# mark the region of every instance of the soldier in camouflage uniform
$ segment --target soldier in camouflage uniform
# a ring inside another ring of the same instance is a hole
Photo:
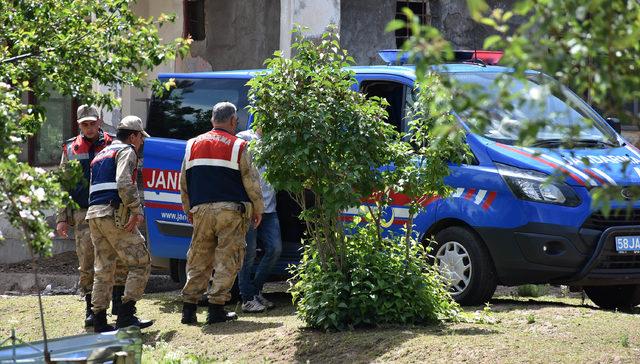
[[[111,288],[113,284],[116,261],[121,258],[126,264],[128,271],[122,303],[117,313],[116,329],[134,325],[143,328],[150,326],[153,322],[140,320],[136,316],[136,301],[141,299],[150,274],[150,256],[144,239],[137,226],[144,221],[141,202],[135,180],[138,161],[137,153],[141,150],[145,137],[149,136],[143,129],[141,120],[134,116],[127,116],[120,121],[116,137],[112,144],[97,154],[91,165],[91,178],[89,200],[89,207],[86,218],[89,223],[93,244],[95,248],[95,276],[92,294],[92,301],[95,317],[94,328],[95,332],[111,331],[115,328],[107,324],[106,315]]]
[[[187,281],[182,291],[183,301],[182,324],[197,324],[196,314],[197,303],[207,288],[213,270],[212,286],[207,293],[209,301],[207,320],[207,324],[237,319],[236,313],[224,311],[224,305],[230,298],[230,290],[241,267],[245,252],[245,236],[250,222],[257,227],[260,223],[264,207],[258,173],[252,165],[250,155],[247,149],[248,143],[234,135],[238,120],[235,106],[227,101],[213,106],[212,117],[213,130],[188,141],[182,166],[180,181],[180,189],[183,208],[194,228],[191,244],[187,256]]]
[[[67,239],[69,227],[73,227],[76,246],[76,251],[79,262],[79,284],[80,292],[85,297],[86,309],[84,324],[86,327],[93,326],[94,317],[91,307],[91,296],[94,274],[94,250],[90,235],[89,227],[85,219],[88,206],[89,194],[89,188],[90,164],[96,154],[112,143],[112,136],[102,130],[98,112],[94,106],[82,105],[77,109],[77,120],[81,133],[77,136],[66,141],[62,146],[62,155],[60,165],[63,166],[71,160],[77,160],[81,165],[84,179],[69,193],[78,206],[76,209],[69,206],[58,211],[56,218],[56,228],[58,235]],[[113,301],[112,308],[115,309],[124,291],[124,285],[127,273],[126,267],[121,260],[116,265],[115,284],[112,297]]]

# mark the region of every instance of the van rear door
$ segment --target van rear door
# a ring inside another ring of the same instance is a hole
[[[162,82],[174,77],[176,86],[159,97],[154,97],[151,102],[146,129],[152,137],[145,141],[143,153],[143,182],[146,220],[151,254],[157,257],[185,259],[191,237],[192,228],[182,208],[179,190],[180,170],[187,140],[211,129],[211,110],[213,105],[222,101],[228,101],[237,105],[239,120],[238,130],[245,130],[248,120],[246,108],[248,88],[246,84],[250,76],[246,74],[218,74],[203,73],[199,74],[172,74],[159,75]]]

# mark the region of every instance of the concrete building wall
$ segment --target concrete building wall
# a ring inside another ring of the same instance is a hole
[[[182,0],[141,0],[131,5],[135,13],[142,17],[147,17],[151,16],[156,17],[163,13],[176,15],[176,19],[174,23],[165,23],[159,30],[160,36],[166,43],[182,36],[184,19],[183,14],[183,4]],[[151,96],[151,92],[149,89],[141,90],[129,87],[124,87],[121,92],[122,96],[122,107],[119,113],[123,116],[132,114],[140,117],[146,123],[147,115],[148,102]],[[176,61],[171,61],[163,64],[157,67],[149,73],[149,80],[156,79],[159,73],[178,71]],[[113,120],[115,126],[119,120]]]
[[[342,0],[340,9],[341,15],[340,33],[342,46],[350,52],[357,65],[363,65],[382,64],[376,52],[382,49],[392,49],[396,48],[395,37],[394,33],[385,33],[385,27],[390,21],[394,19],[396,10],[396,0]]]
[[[206,36],[204,40],[193,42],[191,50],[191,57],[206,61],[210,66],[210,70],[221,71],[221,70],[261,68],[263,61],[278,49],[280,36],[280,0],[249,0],[237,1],[211,0],[205,2],[205,32]]]
[[[316,38],[322,35],[329,25],[333,24],[340,28],[341,24],[341,4],[345,0],[281,0],[280,23],[280,41],[279,45],[285,58],[291,55],[292,36],[291,32],[297,24],[307,28],[305,35],[310,38]]]
[[[466,0],[430,0],[431,18],[431,24],[441,32],[445,38],[451,42],[454,48],[463,49],[482,49],[484,40],[490,35],[495,33],[490,27],[479,24],[472,19],[468,9]],[[512,8],[515,0],[489,0],[487,3],[491,9],[501,8],[507,10]],[[516,23],[517,19],[513,18]]]

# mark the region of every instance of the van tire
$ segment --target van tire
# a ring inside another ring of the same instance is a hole
[[[495,292],[497,285],[497,279],[492,260],[484,244],[479,237],[467,228],[456,226],[443,229],[435,235],[436,245],[430,253],[434,258],[436,266],[444,265],[449,258],[462,263],[454,266],[455,270],[455,277],[463,277],[459,280],[457,279],[457,287],[450,290],[453,299],[461,305],[479,305],[488,302]],[[463,283],[466,279],[467,283]]]
[[[601,308],[613,310],[615,309],[624,310],[629,310],[636,306],[640,305],[640,285],[616,285],[612,286],[585,286],[584,290],[589,299]]]

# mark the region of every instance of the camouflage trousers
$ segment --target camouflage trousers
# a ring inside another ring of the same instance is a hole
[[[209,302],[213,304],[224,304],[231,299],[230,291],[243,262],[245,251],[245,237],[248,227],[248,219],[240,212],[224,208],[224,203],[201,204],[192,209],[194,229],[192,239],[187,255],[187,281],[182,291],[183,301],[190,303],[197,303],[206,290]],[[207,291],[208,283],[214,270],[211,288]]]
[[[113,216],[105,216],[88,220],[91,232],[91,236],[95,250],[95,276],[92,293],[92,303],[94,312],[106,310],[110,301],[116,267],[116,262],[120,259],[125,263],[128,269],[128,273],[122,302],[137,301],[141,299],[150,274],[150,255],[144,238],[137,227],[132,233],[116,228]]]
[[[76,251],[79,263],[79,286],[82,295],[91,294],[94,280],[94,249],[90,233],[89,225],[85,219],[87,209],[74,210],[69,214],[72,216],[71,221],[68,221],[69,225],[73,227],[74,235],[76,246]],[[124,285],[127,277],[127,266],[119,259],[116,264],[115,277],[115,285]]]

